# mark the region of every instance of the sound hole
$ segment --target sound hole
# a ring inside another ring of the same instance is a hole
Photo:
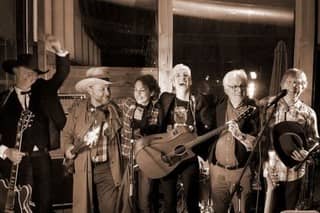
[[[186,150],[185,146],[184,145],[181,145],[177,146],[174,150],[176,155],[180,156],[184,154]]]

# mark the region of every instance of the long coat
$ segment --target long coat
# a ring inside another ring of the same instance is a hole
[[[75,157],[75,172],[73,180],[73,213],[88,213],[93,212],[94,208],[93,203],[93,191],[92,189],[93,185],[92,180],[93,172],[91,162],[90,151],[84,151]],[[89,100],[84,100],[75,103],[71,109],[62,135],[65,150],[69,148],[72,145],[79,143],[94,121],[94,118],[89,114],[88,109]],[[120,137],[121,121],[116,107],[112,102],[108,106],[109,114],[107,121],[111,130],[108,135],[106,135],[108,143],[108,160],[115,186],[119,187],[121,180],[121,172],[122,170],[121,165],[120,142]]]

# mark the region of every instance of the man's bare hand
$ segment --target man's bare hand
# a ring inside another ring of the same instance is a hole
[[[232,120],[227,122],[228,127],[228,131],[233,135],[233,137],[237,138],[239,134],[240,136],[241,132],[238,125],[235,121]]]
[[[308,151],[307,151],[303,149],[298,151],[297,150],[293,151],[291,155],[291,158],[295,160],[300,162],[304,160],[305,160],[306,156],[308,155]]]
[[[55,37],[51,35],[47,35],[45,43],[46,43],[46,50],[47,50],[56,54],[59,53],[63,52],[64,50],[62,48],[60,41]]]
[[[9,160],[15,164],[16,164],[20,163],[22,159],[25,155],[25,153],[21,152],[20,152],[16,149],[12,148],[8,148],[5,152],[4,154],[6,155]]]
[[[75,158],[75,155],[71,153],[71,150],[75,147],[73,145],[71,146],[66,150],[65,155],[67,159],[71,159]]]

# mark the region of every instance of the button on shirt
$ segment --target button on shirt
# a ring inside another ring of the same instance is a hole
[[[295,121],[304,126],[305,128],[307,138],[311,137],[312,138],[318,137],[318,131],[316,119],[316,115],[313,109],[308,106],[299,100],[294,104],[289,106],[283,98],[278,103],[276,112],[273,118],[274,122],[273,125],[274,125],[283,121]],[[305,168],[303,165],[298,171],[294,171],[295,167],[291,168],[286,167],[284,163],[283,163],[276,154],[276,165],[275,165],[280,181],[293,181],[304,176],[305,172]]]
[[[97,108],[91,108],[93,107],[89,108],[95,110],[89,110],[89,116],[92,116],[94,121],[93,125],[90,129],[87,134],[94,133],[94,135],[91,139],[95,140],[93,145],[91,149],[91,160],[96,163],[99,162],[103,162],[107,161],[107,144],[108,142],[107,133],[110,129],[109,125],[107,121],[106,114],[104,110],[107,106],[103,106],[103,110],[101,106]]]

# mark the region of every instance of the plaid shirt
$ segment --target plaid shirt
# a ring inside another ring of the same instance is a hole
[[[108,156],[107,155],[107,146],[108,146],[106,134],[105,134],[109,127],[109,125],[107,121],[107,119],[103,110],[107,111],[106,106],[102,107],[106,109],[97,109],[89,106],[87,107],[92,108],[87,110],[89,111],[88,115],[93,117],[94,122],[92,126],[85,136],[84,135],[84,140],[94,140],[94,142],[90,152],[92,162],[103,162],[107,161]]]
[[[311,137],[312,138],[318,137],[318,133],[317,120],[316,114],[313,109],[305,104],[299,100],[293,105],[289,106],[283,98],[278,102],[276,111],[271,121],[272,122],[272,126],[283,121],[295,121],[304,126],[306,133],[307,138]],[[283,163],[276,154],[276,163],[275,168],[278,173],[280,181],[293,181],[298,179],[304,176],[305,172],[305,166],[302,166],[298,171],[294,171],[295,167],[291,168],[286,167],[284,163]],[[269,102],[275,97],[270,97],[268,101]]]
[[[132,138],[134,139],[138,139],[142,137],[143,137],[143,133],[141,133],[141,129],[139,128],[134,128],[132,127],[132,123],[134,118],[134,114],[137,108],[137,104],[135,100],[132,98],[123,98],[125,99],[120,99],[116,100],[116,102],[119,107],[122,111],[123,121],[123,126],[121,134],[122,139],[121,152],[123,156],[129,158],[131,149],[131,144],[130,142]],[[157,103],[150,103],[146,113],[143,114],[148,117],[147,125],[158,125],[159,107]],[[158,132],[153,132],[156,133]]]

